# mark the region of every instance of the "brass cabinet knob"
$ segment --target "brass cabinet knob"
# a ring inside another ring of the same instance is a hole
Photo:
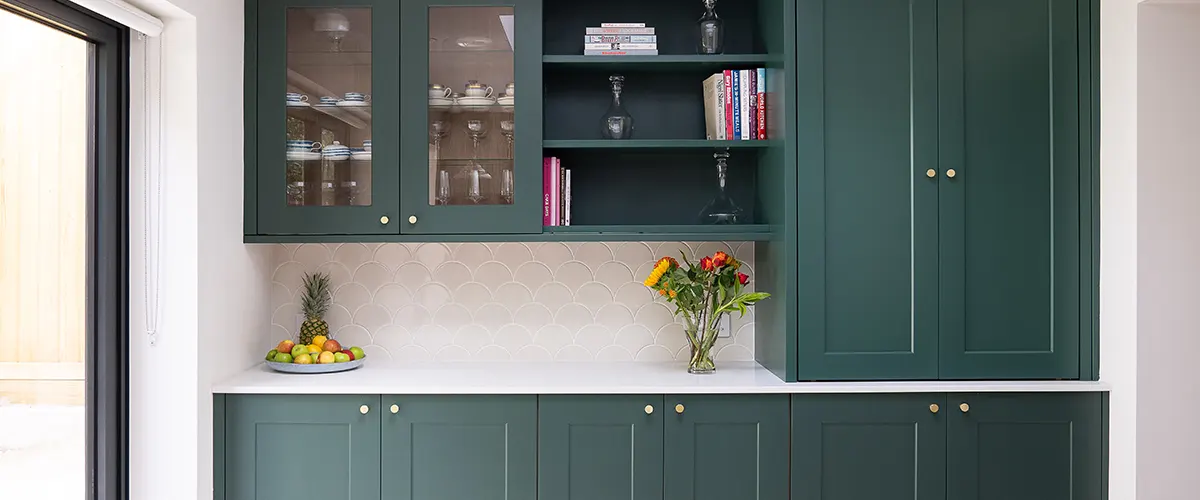
[[[932,178],[936,177],[936,170],[932,169],[928,169],[926,172],[927,177]]]
[[[416,224],[417,222],[417,218],[415,215],[411,215],[410,217],[409,215],[408,222],[411,224]]]
[[[968,404],[964,402],[959,405],[960,410],[964,413],[968,412],[970,408]]]
[[[678,404],[675,406],[675,410],[677,414],[683,414],[685,410],[685,408],[683,404]]]
[[[369,406],[367,405],[361,405],[359,409],[360,413],[364,415],[368,413],[369,411]]]
[[[653,413],[654,409],[655,408],[651,405],[646,405],[644,409],[646,414],[649,415]]]
[[[929,405],[929,410],[933,413],[935,414],[939,412],[940,408],[938,404],[934,403]]]
[[[380,223],[384,225],[387,225],[390,221],[389,217],[385,215],[380,217]]]
[[[399,406],[395,404],[393,404],[392,406],[391,404],[390,410],[392,414],[397,414],[399,410]]]
[[[954,178],[956,175],[956,170],[954,169],[948,169],[946,172],[946,176],[949,178]]]

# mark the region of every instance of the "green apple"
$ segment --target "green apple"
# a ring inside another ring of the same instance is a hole
[[[350,357],[346,354],[341,352],[337,352],[333,354],[335,363],[342,363],[350,361]]]
[[[365,353],[361,347],[354,346],[349,349],[353,354],[355,360],[363,359]]]
[[[293,358],[297,357],[301,355],[306,355],[308,352],[307,346],[301,345],[295,345],[290,352]]]
[[[276,356],[274,361],[280,363],[292,363],[293,359],[292,355],[288,353],[284,353],[280,352]]]
[[[274,361],[275,358],[278,353],[277,349],[273,349],[268,352],[266,359],[268,361]]]

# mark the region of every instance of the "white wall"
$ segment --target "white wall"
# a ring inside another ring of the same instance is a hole
[[[212,427],[211,384],[252,365],[260,359],[262,332],[268,331],[269,247],[241,243],[243,204],[243,1],[231,0],[133,0],[136,5],[164,19],[166,26],[162,39],[151,39],[151,70],[157,70],[156,46],[163,44],[162,88],[164,157],[163,161],[162,308],[161,331],[152,347],[144,332],[145,318],[143,275],[142,159],[140,82],[134,82],[133,145],[131,209],[131,457],[131,499],[138,500],[212,498]],[[135,73],[142,53],[134,54]]]
[[[1200,386],[1194,382],[1200,337],[1196,313],[1200,298],[1200,145],[1200,4],[1146,4],[1139,6],[1138,29],[1138,213],[1138,281],[1137,396],[1138,498],[1157,500],[1193,499],[1200,484],[1195,472],[1198,462],[1195,451],[1200,445],[1200,429],[1191,424],[1200,410]]]

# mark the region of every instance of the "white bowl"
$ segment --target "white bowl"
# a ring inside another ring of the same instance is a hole
[[[372,152],[356,152],[351,155],[351,160],[362,161],[372,161]]]
[[[371,103],[362,101],[350,101],[344,100],[338,102],[336,106],[349,107],[369,107]]]

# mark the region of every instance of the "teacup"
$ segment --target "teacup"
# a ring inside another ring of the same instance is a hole
[[[362,143],[364,151],[370,152],[372,149],[372,141],[369,139],[365,140],[364,139]]]
[[[287,150],[293,152],[303,152],[320,150],[322,146],[319,142],[304,140],[288,140],[286,143]]]
[[[515,82],[511,82],[506,85],[505,90],[505,94],[510,97],[514,96]]]
[[[365,94],[357,92],[346,92],[345,95],[345,100],[355,102],[370,102],[371,99],[369,94]]]
[[[308,102],[309,99],[307,95],[302,94],[298,93],[286,93],[286,98],[287,102],[293,103]]]
[[[339,98],[331,96],[324,96],[319,98],[319,102],[323,105],[336,105],[340,100]]]
[[[492,97],[494,93],[494,89],[491,87],[474,80],[471,80],[467,82],[464,92],[467,97]]]
[[[429,98],[447,98],[452,94],[452,90],[439,84],[431,84],[428,90],[428,94]]]

